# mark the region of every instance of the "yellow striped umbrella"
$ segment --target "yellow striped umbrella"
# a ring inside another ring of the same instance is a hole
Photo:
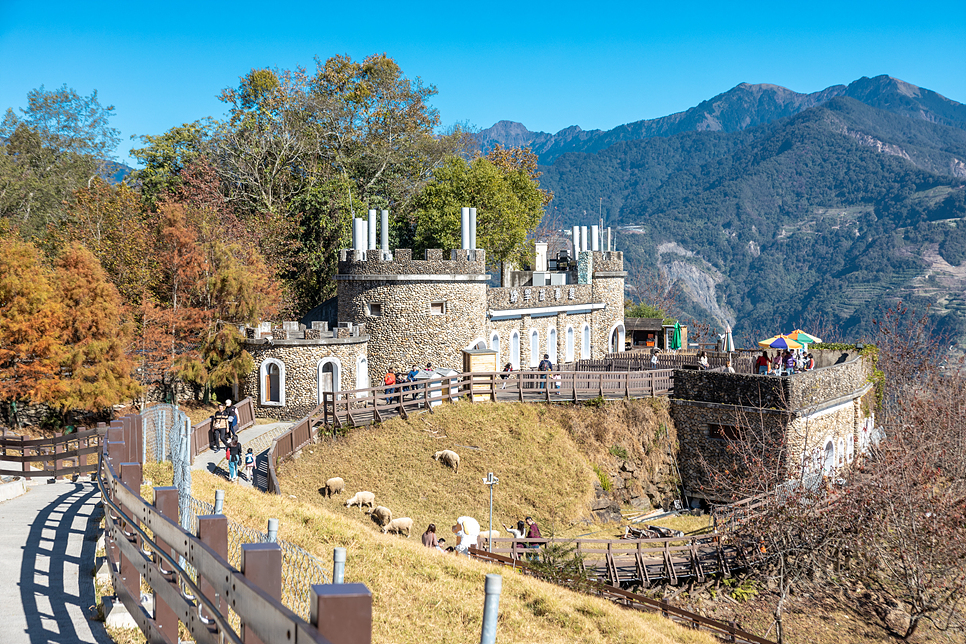
[[[782,349],[799,349],[804,348],[802,344],[785,335],[780,334],[759,342],[759,346],[763,348]]]

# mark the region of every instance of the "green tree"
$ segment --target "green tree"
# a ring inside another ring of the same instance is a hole
[[[133,377],[134,362],[128,353],[133,337],[133,325],[124,319],[124,305],[121,297],[94,255],[77,242],[69,245],[58,260],[56,277],[59,300],[69,314],[65,315],[63,337],[66,349],[62,364],[63,390],[55,401],[64,413],[77,408],[97,413],[123,401],[134,399],[140,392],[140,387]]]
[[[460,157],[452,157],[434,173],[433,179],[415,199],[416,249],[439,248],[458,248],[460,239],[460,207],[472,206],[477,208],[477,244],[488,251],[490,260],[498,261],[522,261],[531,254],[527,236],[540,222],[549,196],[540,189],[537,180],[525,169],[501,166],[487,158],[480,157],[468,162]]]
[[[143,167],[134,171],[130,178],[140,184],[142,197],[148,206],[153,207],[167,194],[174,194],[182,185],[181,173],[185,169],[201,161],[207,153],[212,131],[215,127],[214,120],[208,118],[174,127],[160,135],[154,136],[150,135],[139,137],[144,147],[131,149],[131,155],[139,161]]]

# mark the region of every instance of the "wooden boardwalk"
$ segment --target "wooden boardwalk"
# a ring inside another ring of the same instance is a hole
[[[338,428],[366,425],[427,410],[432,413],[441,403],[464,399],[474,402],[577,402],[599,398],[613,399],[667,396],[672,390],[673,369],[614,372],[596,371],[535,371],[467,373],[394,385],[338,392],[324,392],[321,404],[311,416],[319,416],[322,423]]]
[[[691,580],[701,582],[711,575],[720,574],[727,577],[735,571],[749,568],[757,560],[758,554],[752,544],[740,542],[731,535],[710,534],[688,537],[674,537],[651,539],[574,539],[560,542],[573,546],[575,555],[581,558],[585,570],[592,571],[598,581],[616,587],[648,586],[657,582],[674,584]],[[535,556],[539,557],[540,548],[549,542],[545,539],[498,538],[493,539],[492,552],[516,560],[525,560]],[[486,539],[481,539],[480,549],[487,549]]]

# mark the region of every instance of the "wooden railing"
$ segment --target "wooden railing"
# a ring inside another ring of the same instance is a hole
[[[607,579],[610,584],[618,586],[626,582],[645,584],[660,581],[675,583],[682,579],[691,578],[701,581],[711,574],[731,575],[732,571],[751,567],[757,560],[753,545],[740,543],[737,538],[727,535],[707,535],[645,539],[582,539],[566,540],[566,544],[575,547],[575,555],[581,559],[586,567],[595,569],[598,579]],[[497,538],[492,539],[492,549],[485,539],[481,539],[480,547],[485,547],[492,552],[518,561],[539,554],[539,548],[549,542],[545,539]]]
[[[141,497],[142,470],[135,417],[126,417],[108,429],[97,477],[105,508],[106,559],[116,593],[149,642],[170,643],[179,642],[179,621],[199,644],[258,642],[287,642],[324,644],[371,641],[371,595],[364,584],[312,585],[310,597],[311,624],[303,620],[281,602],[282,576],[282,554],[278,543],[242,544],[241,571],[228,564],[228,524],[225,515],[198,516],[198,535],[187,532],[179,526],[179,497],[177,487],[155,487],[153,504]],[[142,607],[142,582],[153,596],[154,611],[149,612]],[[241,628],[233,626],[228,608],[240,619]]]
[[[426,409],[432,412],[435,405],[461,399],[477,402],[487,401],[576,402],[598,398],[636,398],[668,395],[673,389],[673,370],[652,370],[646,371],[607,372],[557,371],[473,372],[406,383],[337,392],[323,392],[322,422],[338,427],[363,425],[397,416],[406,418],[410,412]]]
[[[699,630],[703,629],[709,631],[730,642],[739,642],[747,644],[774,644],[776,643],[738,628],[734,622],[727,623],[702,616],[682,608],[673,606],[664,601],[655,600],[623,589],[598,582],[590,582],[588,585],[592,592],[612,601],[626,609],[659,611],[663,616],[683,625]],[[541,577],[540,573],[524,561],[489,552],[483,549],[471,547],[469,551],[474,558],[500,565],[511,567],[531,576]]]
[[[26,439],[22,437],[0,437],[1,460],[20,464],[22,468],[14,470],[0,469],[0,475],[30,477],[47,477],[56,478],[94,473],[97,468],[97,462],[103,430],[81,428],[78,432],[57,437],[40,439]]]
[[[287,431],[274,439],[267,455],[267,476],[266,491],[273,494],[281,494],[277,473],[277,466],[282,459],[287,458],[309,443],[315,440],[314,428],[321,420],[319,413],[324,405],[319,405],[305,417],[297,422]]]
[[[201,453],[209,449],[212,440],[211,433],[211,419],[210,417],[192,427],[190,442],[192,460]],[[235,404],[236,412],[238,416],[238,423],[236,431],[240,431],[248,428],[254,425],[254,406],[253,401],[249,396]]]

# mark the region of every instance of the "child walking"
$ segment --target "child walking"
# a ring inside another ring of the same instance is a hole
[[[248,448],[244,458],[244,465],[245,473],[246,477],[249,482],[253,482],[253,474],[255,459],[252,448]]]

